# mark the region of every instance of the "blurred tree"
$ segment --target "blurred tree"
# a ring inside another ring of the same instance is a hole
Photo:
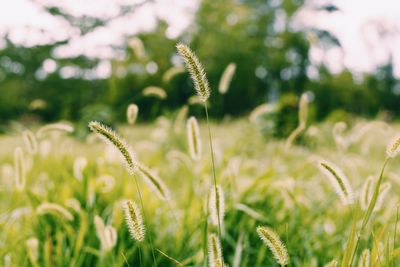
[[[62,119],[86,121],[91,118],[97,118],[109,123],[125,120],[125,108],[134,101],[140,107],[140,120],[150,120],[161,114],[167,114],[185,104],[194,93],[193,86],[187,72],[179,72],[169,80],[162,77],[172,67],[180,67],[182,63],[175,53],[175,43],[183,41],[191,46],[205,66],[213,92],[211,99],[211,115],[218,118],[228,115],[243,115],[260,103],[278,101],[279,113],[292,113],[275,115],[279,135],[284,135],[297,125],[296,103],[298,95],[307,90],[314,92],[315,99],[314,104],[316,119],[322,120],[338,108],[350,113],[372,116],[385,109],[399,115],[400,85],[393,73],[393,62],[389,61],[387,65],[379,67],[376,72],[355,78],[351,71],[345,70],[338,74],[332,74],[324,65],[316,66],[317,76],[310,80],[307,74],[310,64],[309,60],[310,38],[316,40],[324,51],[341,45],[338,39],[329,32],[316,29],[306,29],[300,30],[293,26],[294,17],[304,4],[304,0],[229,0],[221,1],[203,0],[191,27],[175,40],[167,37],[168,24],[160,20],[155,31],[127,37],[125,44],[114,48],[119,56],[110,61],[84,57],[54,58],[54,50],[69,40],[38,46],[26,47],[15,45],[6,36],[6,47],[0,51],[0,85],[2,93],[0,99],[0,122],[18,119],[53,121]],[[121,5],[116,16],[105,19],[70,14],[56,6],[43,6],[50,14],[64,18],[84,36],[120,17],[127,16],[149,0],[131,5]],[[227,65],[232,62],[236,63],[237,68],[226,94],[220,94],[217,89],[220,78]],[[148,86],[159,86],[167,92],[166,100],[146,97],[141,92]],[[99,77],[92,74],[101,66],[111,69],[110,76]],[[337,7],[328,5],[317,8],[321,12],[337,12]],[[203,116],[202,110],[191,105],[190,113]]]

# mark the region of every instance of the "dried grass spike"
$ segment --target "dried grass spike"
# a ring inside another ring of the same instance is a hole
[[[196,89],[197,93],[203,102],[206,102],[210,95],[210,90],[208,82],[205,71],[197,56],[193,53],[189,47],[182,43],[178,43],[176,47],[178,52],[183,58],[186,64],[186,66],[190,73]]]
[[[173,125],[175,133],[180,133],[182,129],[188,113],[189,109],[187,105],[183,105],[185,106],[182,106],[177,115],[175,119],[174,126]]]
[[[14,152],[14,173],[15,177],[16,189],[20,192],[24,190],[26,183],[26,166],[24,157],[22,149],[19,147],[17,147]]]
[[[139,172],[145,181],[150,187],[154,189],[154,190],[157,194],[162,200],[169,200],[170,198],[170,194],[169,190],[161,179],[158,175],[142,164],[138,162],[138,168]]]
[[[40,138],[51,132],[63,132],[70,133],[74,131],[74,127],[68,124],[64,123],[59,122],[61,123],[56,123],[48,124],[42,127],[36,132],[36,136],[39,138]]]
[[[257,232],[262,241],[263,241],[272,252],[277,262],[282,265],[287,265],[289,262],[289,256],[287,251],[286,248],[282,242],[279,237],[271,228],[267,227],[258,226],[257,228]]]
[[[141,243],[144,239],[145,233],[145,228],[143,222],[142,216],[140,210],[134,201],[129,200],[125,202],[123,206],[124,208],[126,222],[130,233],[133,238]]]
[[[379,211],[382,207],[385,199],[391,188],[391,183],[389,182],[385,182],[387,183],[382,184],[380,188],[379,193],[376,204],[374,208],[374,211]],[[372,199],[372,195],[371,193],[371,197]]]
[[[33,266],[39,266],[36,264],[38,264],[37,262],[39,258],[39,241],[37,238],[33,237],[27,240],[26,241],[26,245],[29,258]]]
[[[325,267],[337,267],[338,263],[337,260],[333,260],[331,261],[324,266]]]
[[[128,124],[133,125],[136,121],[138,114],[139,109],[137,105],[135,104],[130,104],[129,106],[128,104],[126,115]]]
[[[332,164],[325,161],[321,161],[318,165],[321,172],[326,176],[333,187],[339,196],[343,204],[346,205],[352,204],[354,200],[353,197],[353,191],[351,187],[347,178],[340,169]]]
[[[211,220],[214,225],[223,225],[224,210],[225,208],[224,193],[222,187],[219,185],[217,185],[216,188],[212,186],[209,199],[209,208],[211,215]]]
[[[143,89],[143,95],[146,96],[152,96],[156,97],[160,99],[166,99],[167,97],[167,93],[162,88],[155,86],[150,86]]]
[[[36,211],[39,215],[48,214],[59,214],[63,217],[68,221],[72,221],[73,219],[73,215],[66,209],[60,205],[58,204],[46,202],[41,203],[36,209]]]
[[[372,197],[374,185],[374,180],[373,176],[369,176],[364,183],[362,187],[362,189],[360,193],[360,205],[362,209],[362,210],[366,210]]]
[[[199,160],[201,157],[201,143],[200,132],[199,128],[198,123],[195,117],[194,118],[193,116],[188,119],[187,124],[187,135],[190,155],[193,160]]]
[[[309,101],[307,93],[303,93],[300,98],[299,109],[299,124],[305,127],[306,125],[308,114],[308,105]]]
[[[132,174],[136,171],[137,163],[135,159],[131,150],[125,141],[116,133],[110,128],[96,121],[89,122],[89,128],[94,132],[98,134],[98,135],[105,143],[110,144],[116,149],[118,150],[123,157],[125,161],[128,172]]]
[[[231,81],[236,70],[236,64],[234,63],[230,63],[225,69],[222,75],[219,83],[219,87],[218,89],[220,94],[224,94],[228,91]]]
[[[209,266],[212,267],[223,267],[224,265],[222,253],[221,244],[219,239],[217,235],[213,233],[210,233],[208,237],[208,242],[209,256],[208,254],[209,260]]]
[[[369,249],[364,249],[360,257],[358,267],[370,267],[370,253]]]
[[[393,158],[399,154],[400,150],[400,136],[396,136],[389,144],[387,147],[386,153],[388,157]]]
[[[22,134],[24,142],[26,146],[28,151],[32,154],[37,154],[38,150],[38,145],[37,140],[35,136],[31,131],[27,130],[25,130]]]

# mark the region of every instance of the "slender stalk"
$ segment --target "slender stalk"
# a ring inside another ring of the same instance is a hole
[[[386,157],[381,170],[380,175],[374,189],[374,192],[372,196],[366,212],[365,212],[360,230],[357,238],[355,247],[353,251],[352,252],[350,266],[352,265],[354,259],[354,255],[357,251],[360,239],[364,231],[372,213],[378,198],[380,186],[383,179],[383,176],[385,168],[390,158]]]
[[[140,189],[138,184],[137,179],[135,175],[133,175],[134,177],[135,184],[136,186],[140,201],[143,212],[143,216],[144,224],[146,224],[147,220],[146,213],[144,207],[143,201]],[[147,235],[150,243],[152,255],[154,263],[155,266],[157,267],[157,265],[155,257],[153,242],[151,236],[150,232],[148,232]]]
[[[183,267],[184,267],[184,264],[183,264],[177,260],[173,258],[165,253],[158,249],[156,249],[158,252],[171,261],[178,266]]]
[[[397,232],[397,226],[399,219],[399,206],[397,206],[396,220],[394,232],[393,245],[393,253],[395,249],[396,240]],[[396,266],[396,257],[394,257],[393,267],[394,266]]]
[[[365,214],[364,215],[361,230],[362,231],[364,230],[375,207],[379,193],[380,186],[383,179],[383,174],[386,166],[390,158],[388,157],[387,157],[384,162],[379,178],[375,186],[374,192],[373,194],[367,210]]]
[[[140,267],[144,266],[142,264],[142,257],[141,253],[142,255],[141,251],[140,244],[138,247],[139,257]]]
[[[207,127],[208,131],[209,143],[211,152],[212,166],[213,177],[214,187],[215,192],[217,192],[217,181],[215,167],[214,151],[213,148],[211,132],[209,122],[209,118],[207,104],[208,103],[204,102],[204,106],[206,115]],[[217,212],[218,220],[218,232],[220,240],[222,240],[221,235],[221,228],[220,217],[219,212]]]

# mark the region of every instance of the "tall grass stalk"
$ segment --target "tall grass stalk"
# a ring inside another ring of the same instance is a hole
[[[122,155],[125,161],[126,168],[129,174],[133,175],[142,210],[143,212],[143,219],[145,225],[147,221],[146,213],[143,202],[141,191],[135,173],[137,169],[137,163],[133,156],[131,150],[128,146],[126,142],[115,132],[112,129],[92,120],[89,124],[89,128],[93,131],[98,134],[101,139],[107,144],[110,144],[116,148]],[[154,264],[157,266],[154,250],[153,241],[149,232],[147,235],[150,245]]]
[[[197,93],[203,104],[205,110],[207,127],[208,135],[211,157],[212,166],[213,182],[215,193],[217,190],[217,181],[215,167],[214,151],[213,147],[212,138],[210,127],[209,117],[208,110],[207,101],[210,96],[210,90],[208,82],[204,68],[198,58],[191,49],[187,46],[181,43],[176,45],[178,53],[179,53],[185,61],[186,67],[189,71]],[[219,238],[221,241],[221,228],[219,214],[218,214],[218,232]],[[208,230],[207,218],[206,220],[205,227],[206,233]]]

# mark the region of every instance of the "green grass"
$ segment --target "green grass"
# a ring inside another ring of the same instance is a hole
[[[370,175],[378,177],[386,156],[385,151],[388,141],[399,129],[398,125],[390,125],[390,131],[378,123],[362,122],[344,133],[345,138],[367,124],[371,124],[370,129],[346,148],[337,147],[332,132],[333,125],[321,124],[305,131],[297,144],[286,150],[285,141],[262,137],[258,126],[243,119],[211,124],[217,178],[225,193],[225,212],[221,243],[225,262],[231,266],[238,262],[240,266],[278,266],[271,253],[258,237],[256,227],[261,225],[273,228],[286,246],[290,257],[289,266],[322,266],[335,258],[341,265],[343,258],[348,258],[347,241],[359,233],[363,212],[358,205],[344,206],[324,175],[317,168],[318,157],[334,163],[344,171],[357,197],[365,179]],[[85,142],[68,135],[50,136],[44,140],[50,141],[52,148],[48,155],[29,155],[19,131],[12,131],[0,137],[0,265],[21,266],[35,266],[29,258],[25,241],[35,236],[39,241],[37,266],[141,266],[155,266],[149,239],[139,243],[131,238],[125,223],[121,200],[132,199],[140,203],[133,176],[129,175],[119,158],[97,139],[89,136]],[[142,194],[145,216],[146,236],[151,236],[157,266],[177,266],[175,262],[167,257],[163,253],[187,266],[203,266],[207,263],[203,250],[206,201],[212,182],[212,169],[206,124],[200,123],[203,150],[201,161],[190,160],[185,129],[178,133],[173,130],[174,119],[164,119],[150,125],[119,126],[115,129],[130,145],[141,162],[159,174],[171,192],[171,202],[163,201],[137,176]],[[398,211],[400,186],[400,171],[399,158],[389,162],[383,175],[383,180],[391,182],[392,186],[380,211],[373,212],[360,238],[352,265],[357,266],[360,255],[365,248],[371,249],[371,266],[398,266],[400,259],[399,236],[394,247]],[[18,145],[24,149],[27,166],[27,183],[23,193],[16,190],[12,173],[14,150]],[[105,223],[115,228],[118,236],[116,244],[110,251],[102,251],[93,220],[98,214]],[[74,215],[74,221],[68,221],[58,214],[38,215],[34,209],[43,202],[58,203]],[[87,163],[81,181],[74,177],[73,166],[77,157],[86,157]],[[98,178],[104,175],[114,176],[115,185],[105,193]],[[68,206],[68,199],[76,199],[80,205],[80,211]],[[214,226],[208,224],[209,232],[217,232]]]

